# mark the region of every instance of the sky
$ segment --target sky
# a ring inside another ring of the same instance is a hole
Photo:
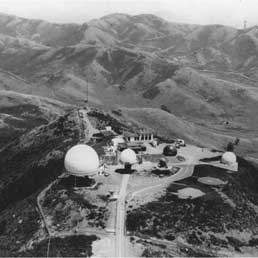
[[[95,18],[99,18],[110,13],[125,13],[134,15],[144,13],[151,13],[173,22],[197,24],[221,24],[235,27],[242,28],[245,20],[247,21],[247,26],[258,25],[258,0],[137,0],[50,0],[0,0],[0,12],[19,16],[27,18],[31,18],[47,20],[51,22],[64,23],[83,23]]]

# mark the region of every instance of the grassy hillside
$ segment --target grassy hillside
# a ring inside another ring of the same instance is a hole
[[[0,209],[2,210],[12,203],[23,199],[35,192],[41,187],[52,180],[53,178],[62,173],[63,167],[63,158],[67,149],[79,141],[80,130],[75,113],[70,116],[66,115],[49,124],[38,127],[14,141],[1,151],[1,169],[0,173],[1,179],[0,189],[1,193],[0,202]]]
[[[31,20],[1,13],[0,16],[0,33],[10,36],[15,37],[20,37],[25,39],[43,44],[47,46],[62,46],[74,44],[78,43],[83,37],[83,34],[85,29],[85,25],[80,26],[75,24],[53,24],[45,21],[39,20]]]
[[[63,172],[63,158],[67,149],[79,141],[80,127],[77,121],[76,112],[69,115],[62,116],[56,120],[46,125],[42,125],[23,135],[15,140],[5,148],[0,151],[1,155],[0,164],[1,164],[0,175],[1,180],[0,189],[0,211],[1,215],[0,224],[0,256],[17,256],[20,249],[27,245],[29,240],[40,237],[39,232],[41,225],[39,215],[36,206],[36,198],[38,191],[54,179]]]
[[[26,94],[22,94],[11,91],[2,91],[1,89],[0,104],[0,148],[3,148],[4,145],[18,137],[34,128],[47,123],[57,117],[65,113],[72,106],[54,100],[48,99]]]
[[[170,23],[153,15],[139,15],[133,16],[122,14],[113,14],[91,21],[87,24],[79,25],[57,25],[40,21],[30,20],[4,15],[0,16],[0,30],[3,34],[0,52],[0,89],[45,97],[76,105],[83,105],[87,95],[90,103],[95,106],[113,109],[118,106],[123,107],[151,108],[162,109],[172,114],[177,121],[186,120],[192,123],[190,128],[198,128],[203,138],[198,140],[198,133],[181,126],[182,135],[190,139],[209,145],[214,143],[216,138],[241,137],[245,145],[244,149],[251,153],[257,146],[257,126],[258,122],[256,112],[258,105],[258,97],[256,77],[257,58],[256,54],[257,42],[257,36],[254,28],[239,30],[229,27],[218,25],[202,26]],[[166,124],[170,129],[164,129],[175,135],[172,124]],[[11,124],[23,123],[12,117]],[[248,150],[250,143],[255,145]],[[159,116],[155,120],[160,121]]]
[[[245,133],[241,135],[237,132],[233,133],[234,130],[227,129],[223,130],[216,129],[214,126],[209,127],[205,124],[206,125],[199,125],[188,121],[188,119],[183,119],[176,116],[167,111],[159,109],[149,108],[126,108],[122,110],[124,115],[128,121],[131,121],[145,127],[152,129],[160,135],[168,139],[178,138],[182,138],[186,140],[186,142],[195,144],[200,146],[204,146],[224,150],[229,142],[233,142],[237,137],[241,137],[239,146],[237,146],[235,151],[240,155],[249,155],[255,157],[257,152],[258,144],[257,138],[245,136],[244,137]]]

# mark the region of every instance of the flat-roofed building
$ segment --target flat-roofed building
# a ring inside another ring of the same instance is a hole
[[[124,138],[126,142],[136,143],[143,142],[152,142],[154,138],[154,135],[152,131],[144,129],[140,129],[132,132],[127,131],[123,133]]]

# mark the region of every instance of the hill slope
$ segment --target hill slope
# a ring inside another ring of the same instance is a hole
[[[53,24],[42,21],[29,20],[6,15],[0,15],[0,30],[2,43],[0,49],[0,89],[50,98],[78,106],[83,105],[88,94],[89,104],[111,109],[119,107],[156,108],[166,110],[179,119],[186,119],[196,126],[201,126],[203,130],[220,135],[230,135],[256,142],[258,135],[256,130],[258,123],[256,112],[258,105],[258,96],[256,76],[257,66],[257,38],[256,27],[241,30],[219,25],[203,26],[171,23],[155,16],[146,14],[133,16],[122,14],[111,14],[82,25],[68,24]]]
[[[0,149],[6,144],[12,140],[38,126],[45,124],[63,114],[69,109],[71,109],[71,106],[58,101],[36,96],[25,94],[23,94],[11,91],[0,90]]]

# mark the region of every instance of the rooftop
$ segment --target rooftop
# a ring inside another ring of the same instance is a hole
[[[143,128],[139,128],[141,129],[134,129],[131,131],[124,131],[123,134],[125,137],[137,136],[144,135],[154,134],[155,133],[151,130]]]

